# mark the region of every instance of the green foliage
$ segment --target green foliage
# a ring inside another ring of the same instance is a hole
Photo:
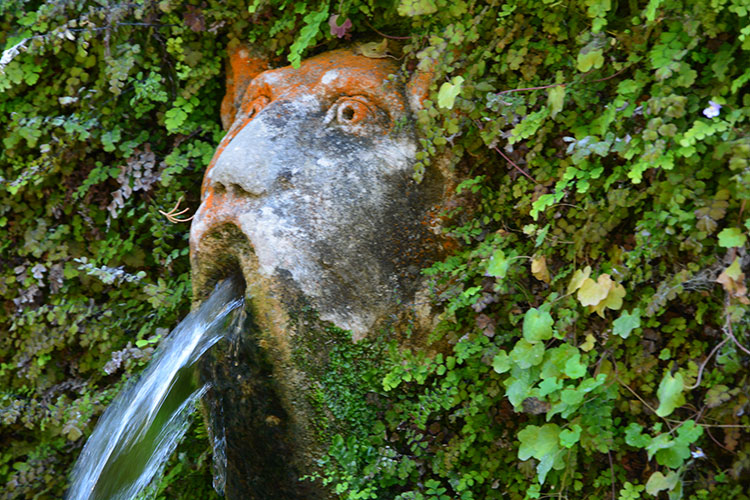
[[[422,148],[414,179],[421,179],[437,156],[466,180],[458,187],[466,204],[445,214],[459,251],[426,271],[442,315],[429,348],[399,350],[386,339],[333,351],[330,372],[321,376],[321,390],[311,395],[334,419],[318,431],[332,443],[318,477],[342,498],[405,499],[562,498],[746,498],[750,460],[748,394],[747,201],[750,197],[749,11],[742,1],[489,1],[406,0],[385,5],[369,0],[345,2],[228,1],[48,2],[0,2],[0,113],[3,147],[0,153],[0,330],[0,482],[8,498],[61,497],[73,458],[123,378],[131,377],[145,364],[160,336],[190,308],[186,227],[171,224],[158,214],[176,205],[197,208],[201,175],[222,135],[217,112],[223,93],[222,67],[229,39],[247,40],[296,65],[306,56],[348,43],[328,31],[329,15],[351,20],[353,41],[382,41],[381,33],[406,39],[388,41],[388,50],[405,70],[434,70],[431,93],[416,117]],[[168,466],[159,498],[210,498],[206,432],[198,424]]]
[[[344,443],[361,463],[360,474],[370,478],[365,489],[351,486],[352,469],[337,482],[337,466],[329,467],[328,481],[338,484],[341,498],[592,498],[648,498],[659,494],[675,498],[746,497],[748,463],[734,455],[747,447],[750,420],[732,409],[747,406],[748,333],[745,279],[747,231],[745,205],[750,193],[746,87],[748,55],[737,34],[746,28],[747,12],[729,3],[658,1],[628,3],[593,0],[570,3],[512,1],[484,8],[478,2],[401,2],[397,13],[410,18],[412,38],[404,47],[407,65],[436,70],[432,93],[417,116],[425,152],[414,175],[418,180],[435,155],[466,174],[457,191],[472,201],[448,231],[464,247],[426,271],[444,315],[434,335],[438,354],[409,349],[393,353],[381,387],[383,430]]]

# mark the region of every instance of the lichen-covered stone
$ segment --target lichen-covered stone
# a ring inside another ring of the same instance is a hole
[[[191,257],[196,297],[201,298],[220,277],[242,272],[256,328],[250,334],[264,354],[214,356],[205,373],[220,379],[210,399],[214,432],[218,432],[217,411],[235,426],[245,422],[247,429],[227,429],[227,439],[242,439],[249,432],[261,432],[269,421],[282,430],[278,441],[292,472],[309,471],[321,444],[313,424],[315,414],[308,397],[315,373],[326,363],[326,346],[310,349],[321,330],[321,321],[352,332],[354,341],[408,316],[418,324],[430,322],[430,311],[415,306],[421,287],[420,270],[442,255],[443,242],[436,216],[450,183],[447,173],[434,168],[419,184],[412,180],[417,143],[411,122],[426,78],[420,74],[418,84],[402,83],[393,60],[369,58],[344,50],[326,53],[304,62],[298,70],[290,67],[260,72],[267,66],[242,48],[233,52],[231,80],[221,114],[229,129],[204,177],[202,202],[191,227]],[[227,497],[252,499],[250,477],[260,474],[253,464],[239,462],[266,459],[243,455],[241,447],[228,454]],[[249,381],[245,392],[225,382],[259,371],[242,366],[262,358],[271,365],[268,382]],[[284,415],[261,415],[256,408],[276,406]],[[309,491],[288,494],[284,498],[309,498]]]

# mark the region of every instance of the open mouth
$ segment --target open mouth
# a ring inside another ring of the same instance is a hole
[[[245,272],[253,256],[252,248],[245,236],[235,224],[227,223],[214,228],[202,236],[193,250],[191,261],[193,273],[193,282],[194,300],[199,303],[206,299],[218,282],[228,278],[235,278],[241,282],[242,290],[246,289],[246,277]]]
[[[201,359],[201,377],[211,383],[203,399],[208,426],[214,448],[217,471],[217,485],[228,499],[259,500],[274,498],[297,500],[323,497],[312,483],[299,480],[307,466],[304,448],[300,444],[304,427],[298,422],[294,406],[288,402],[292,397],[287,382],[289,378],[275,347],[271,346],[248,299],[247,312],[240,327],[240,333],[229,342],[219,343]],[[191,260],[193,275],[194,300],[199,303],[205,300],[218,282],[228,278],[237,278],[247,299],[255,295],[257,262],[251,243],[235,224],[225,223],[211,228],[193,241]]]

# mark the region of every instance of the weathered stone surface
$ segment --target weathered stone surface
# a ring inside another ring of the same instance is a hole
[[[242,430],[233,429],[237,437],[263,431],[265,424],[273,422],[277,431],[278,453],[283,453],[291,476],[311,469],[320,444],[313,428],[314,411],[308,399],[312,374],[326,364],[326,346],[312,347],[321,328],[318,320],[352,332],[355,340],[406,315],[418,323],[430,320],[430,312],[414,307],[421,288],[420,270],[441,255],[443,243],[435,216],[449,184],[445,173],[433,168],[418,185],[412,179],[417,144],[411,120],[426,78],[421,74],[416,83],[401,84],[393,60],[367,58],[345,50],[326,53],[305,61],[299,69],[287,68],[263,71],[266,63],[254,60],[244,48],[233,53],[230,83],[221,114],[229,129],[206,173],[203,185],[203,200],[191,227],[191,254],[196,298],[203,296],[218,279],[239,271],[244,276],[256,328],[251,335],[263,354],[228,354],[214,358],[204,372],[218,380],[208,406],[222,408],[225,421],[247,424]],[[262,487],[248,479],[263,473],[243,460],[266,460],[257,456],[243,456],[240,448],[230,458],[227,498],[267,498],[248,492]],[[239,389],[230,382],[259,371],[246,365],[262,359],[269,362],[268,383],[250,383]],[[308,485],[274,498],[311,498]],[[281,407],[270,417],[257,408]],[[247,449],[266,446],[255,443]]]

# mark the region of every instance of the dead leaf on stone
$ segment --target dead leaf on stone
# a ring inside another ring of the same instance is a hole
[[[383,58],[390,57],[388,53],[388,42],[385,37],[382,42],[371,42],[362,44],[356,47],[356,52],[366,57],[371,58]]]
[[[544,256],[536,256],[532,258],[531,267],[531,271],[533,276],[539,280],[549,284],[550,282],[550,275],[546,264],[546,260]]]
[[[747,297],[747,290],[745,282],[745,275],[741,270],[739,257],[736,257],[731,265],[724,270],[715,281],[721,284],[730,297],[735,298],[740,302],[744,304],[750,304],[750,301]]]

